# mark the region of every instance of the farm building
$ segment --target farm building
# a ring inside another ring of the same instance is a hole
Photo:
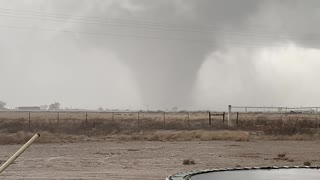
[[[41,110],[40,107],[36,106],[24,106],[23,107],[19,107],[15,108],[18,110],[29,111],[36,111]]]

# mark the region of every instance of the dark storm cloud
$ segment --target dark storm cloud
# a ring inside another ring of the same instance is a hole
[[[197,71],[208,53],[216,48],[215,37],[214,32],[202,32],[198,30],[202,27],[215,26],[240,26],[257,8],[258,3],[254,1],[241,2],[227,1],[211,1],[132,1],[137,3],[142,9],[134,14],[134,18],[140,21],[145,22],[156,19],[164,28],[154,25],[149,26],[145,28],[135,28],[131,27],[131,33],[166,38],[162,40],[141,39],[101,41],[98,47],[107,47],[114,50],[122,58],[119,58],[127,63],[132,67],[138,81],[141,94],[145,103],[161,108],[177,106],[182,107],[187,107],[192,103],[191,98]],[[108,11],[96,9],[92,9],[92,13],[98,13],[102,16],[108,16]],[[123,16],[119,14],[119,18],[127,19],[127,11],[123,10]],[[103,32],[110,31],[109,27],[101,27]],[[176,23],[181,27],[175,28]],[[184,40],[175,40],[177,37]],[[124,30],[120,27],[118,31]],[[125,31],[129,28],[125,26]]]
[[[40,20],[35,20],[24,14],[12,14],[21,18],[6,17],[8,11],[0,10],[1,25],[20,26],[32,26],[34,30],[10,29],[0,29],[4,39],[0,44],[1,52],[0,73],[4,87],[1,97],[18,104],[37,104],[55,100],[63,101],[68,105],[94,108],[99,105],[112,107],[114,103],[122,108],[134,105],[143,109],[147,103],[150,107],[163,109],[177,106],[184,108],[209,108],[227,105],[231,100],[226,98],[197,98],[203,91],[198,92],[199,82],[208,84],[209,91],[218,96],[227,89],[225,96],[237,93],[237,86],[233,87],[231,82],[221,90],[219,84],[226,82],[224,71],[230,79],[241,79],[241,89],[251,88],[256,102],[265,100],[258,98],[264,86],[259,76],[255,76],[259,70],[256,66],[258,49],[262,47],[276,46],[280,43],[294,43],[301,47],[310,48],[319,46],[319,1],[276,1],[248,0],[237,1],[231,0],[111,0],[104,1],[76,0],[61,0],[41,1],[0,1],[2,8],[38,12],[45,12]],[[54,21],[45,13],[62,14],[94,18],[75,20],[70,16],[61,21]],[[32,83],[36,86],[26,88],[20,98],[14,99],[19,92],[18,87]],[[250,104],[252,98],[240,98],[236,103]],[[236,67],[237,74],[231,71],[228,61]],[[83,88],[83,78],[89,83],[91,88]],[[39,28],[53,29],[58,31],[49,32],[36,29]],[[272,95],[279,95],[278,90],[274,88]],[[62,70],[53,71],[54,67]],[[32,100],[27,95],[33,94]],[[244,47],[244,51],[236,49]],[[267,50],[271,55],[275,52]],[[251,79],[250,83],[244,79]],[[66,30],[71,32],[60,32]],[[51,83],[45,81],[49,79]],[[49,71],[50,75],[45,74]]]

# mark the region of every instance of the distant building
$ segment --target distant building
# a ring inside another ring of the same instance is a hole
[[[28,111],[37,111],[41,110],[41,108],[37,106],[32,106],[28,107],[30,106],[27,106],[23,107],[18,107],[15,109],[19,110]]]

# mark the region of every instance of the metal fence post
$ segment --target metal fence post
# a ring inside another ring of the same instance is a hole
[[[239,112],[237,112],[237,115],[236,124],[238,127],[239,121]]]
[[[188,128],[190,128],[190,113],[188,111]]]
[[[85,115],[86,119],[85,118],[86,121],[85,123],[87,127],[88,123],[88,114],[86,113]]]
[[[163,122],[165,128],[166,126],[166,113],[164,111],[163,116]]]
[[[29,112],[28,115],[28,127],[30,131],[31,128],[31,112]]]
[[[281,128],[280,132],[282,135],[283,131],[284,123],[284,118],[282,110],[281,112],[281,125],[280,129]],[[298,117],[297,120],[298,122]],[[297,117],[297,116],[296,115],[296,117]]]
[[[225,121],[225,113],[224,111],[222,117],[223,115],[223,124]]]
[[[59,129],[60,125],[60,113],[58,111],[57,116],[57,126]]]
[[[138,121],[138,129],[140,129],[140,113],[138,111],[137,115]]]
[[[318,108],[316,108],[316,131],[317,133],[319,128],[318,125]]]
[[[227,121],[229,127],[230,125],[231,112],[232,106],[230,105],[228,105],[228,112]]]
[[[245,119],[247,125],[248,123],[248,111],[246,106],[245,108]]]

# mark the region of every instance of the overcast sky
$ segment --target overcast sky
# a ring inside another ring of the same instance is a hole
[[[49,104],[56,101],[64,107],[96,109],[100,107],[114,109],[147,109],[170,109],[175,106],[184,109],[194,110],[203,109],[225,109],[228,104],[239,105],[280,106],[309,106],[320,105],[320,85],[316,82],[320,77],[320,2],[316,0],[197,0],[23,0],[0,0],[0,100],[6,101],[9,107],[39,105]]]

